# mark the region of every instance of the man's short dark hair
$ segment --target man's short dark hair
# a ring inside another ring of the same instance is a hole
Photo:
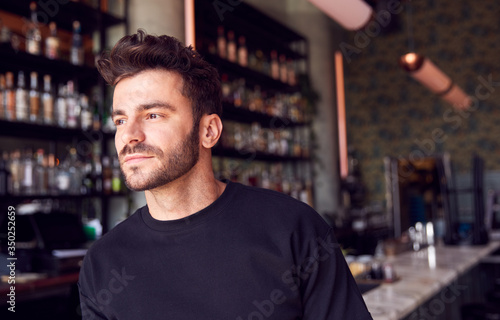
[[[183,78],[183,95],[191,100],[193,108],[193,118],[196,126],[204,114],[216,114],[221,115],[222,111],[220,82],[217,70],[207,62],[190,46],[186,47],[174,37],[164,35],[160,36],[149,35],[143,30],[139,29],[136,34],[126,36],[119,40],[110,53],[104,53],[102,58],[97,61],[97,67],[100,73],[108,84],[115,85],[122,79],[133,76],[143,71],[159,69],[178,73]]]

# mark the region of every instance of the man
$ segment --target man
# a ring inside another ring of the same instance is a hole
[[[112,117],[117,127],[115,143],[126,184],[132,190],[145,192],[147,204],[94,243],[86,255],[79,279],[80,296],[83,319],[167,319],[182,320],[313,319],[371,319],[330,228],[315,211],[303,203],[279,193],[215,179],[211,164],[211,149],[221,136],[221,94],[217,71],[189,47],[185,47],[173,37],[147,35],[140,29],[137,34],[122,38],[108,55],[98,62],[99,71],[107,82],[115,86]]]

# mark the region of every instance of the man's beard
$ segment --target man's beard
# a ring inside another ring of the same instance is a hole
[[[120,168],[125,179],[125,183],[128,188],[134,191],[142,191],[154,189],[165,185],[183,176],[191,170],[197,164],[199,157],[199,138],[197,126],[194,126],[190,133],[172,149],[166,156],[161,149],[141,143],[131,147],[127,144],[120,152],[120,159],[129,154],[138,153],[149,155],[153,155],[162,163],[162,167],[153,170],[146,175],[139,166],[129,166],[128,170],[129,174],[125,173],[122,162],[120,162]]]

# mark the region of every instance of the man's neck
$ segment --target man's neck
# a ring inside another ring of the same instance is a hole
[[[215,201],[223,192],[226,186],[224,183],[216,179],[211,171],[206,174],[201,174],[192,172],[164,186],[151,190],[144,191],[149,211],[152,217],[158,220],[174,220],[184,218],[205,208]]]

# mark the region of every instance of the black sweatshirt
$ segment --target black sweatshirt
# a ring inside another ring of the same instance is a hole
[[[220,320],[309,319],[314,320],[339,319],[372,319],[366,307],[330,227],[312,208],[301,202],[280,193],[229,182],[223,194],[208,207],[183,219],[161,222],[152,218],[146,206],[139,209],[130,217],[106,234],[89,249],[80,273],[79,284],[83,319],[125,319]]]

